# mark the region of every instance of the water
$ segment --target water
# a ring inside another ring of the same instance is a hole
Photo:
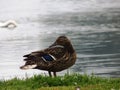
[[[118,0],[115,1],[113,0],[106,1],[102,0],[76,0],[78,1],[70,0],[42,0],[1,0],[0,7],[0,21],[5,21],[11,19],[15,20],[18,24],[18,27],[14,29],[0,28],[0,79],[9,79],[15,77],[24,78],[22,77],[31,76],[35,74],[43,74],[47,72],[39,70],[29,70],[25,71],[18,68],[25,63],[22,56],[32,51],[43,49],[47,47],[54,42],[57,37],[61,35],[65,35],[70,38],[77,53],[77,59],[76,64],[72,67],[70,69],[71,72],[78,72],[82,74],[86,73],[89,74],[93,73],[96,75],[103,77],[120,77],[120,25],[120,1]],[[63,74],[67,72],[64,71],[58,74]]]

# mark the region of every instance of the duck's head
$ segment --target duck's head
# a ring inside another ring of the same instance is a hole
[[[66,36],[61,36],[57,38],[55,42],[56,45],[59,45],[66,46],[72,43],[70,41]]]
[[[70,40],[65,36],[59,36],[56,40],[53,45],[55,46],[56,45],[60,45],[67,49],[69,50],[67,51],[74,52],[74,50]]]

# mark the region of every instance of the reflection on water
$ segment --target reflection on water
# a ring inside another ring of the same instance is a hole
[[[44,1],[40,0],[36,0],[36,1],[31,0],[28,5],[29,6],[24,8],[26,9],[20,7],[14,8],[16,5],[9,9],[6,5],[5,7],[3,2],[2,0],[2,4],[5,8],[5,11],[1,10],[0,11],[2,13],[0,17],[1,20],[5,20],[9,18],[15,19],[18,23],[18,27],[13,30],[9,30],[5,28],[0,28],[0,79],[4,78],[6,79],[11,78],[16,76],[19,77],[23,77],[27,74],[28,76],[32,76],[33,74],[37,74],[44,73],[43,71],[37,70],[30,70],[24,71],[19,69],[20,66],[24,63],[23,59],[23,55],[32,51],[43,49],[47,47],[54,42],[56,38],[60,35],[65,35],[69,37],[70,38],[77,53],[77,59],[76,64],[72,67],[70,69],[71,72],[87,73],[88,74],[94,73],[96,75],[107,77],[120,77],[120,42],[120,15],[119,8],[117,7],[111,8],[113,6],[118,4],[119,3],[114,3],[114,5],[111,4],[112,0],[110,0],[109,4],[110,8],[108,8],[102,7],[104,6],[102,2],[98,2],[98,0],[91,0],[97,2],[90,2],[86,0],[85,1],[79,0],[76,5],[73,5],[77,2],[72,0],[68,0],[66,4],[61,1],[57,0],[53,3],[49,0]],[[57,6],[55,5],[60,1],[60,5],[64,5],[63,8],[61,6]],[[89,4],[89,6],[85,8],[82,6],[87,4]],[[79,8],[79,7],[84,8],[81,12]],[[63,74],[67,72],[65,71],[62,72],[58,74]],[[27,1],[25,1],[23,5],[27,5]],[[11,2],[11,4],[17,4],[17,2]],[[89,11],[90,6],[93,11]],[[40,2],[44,2],[39,5],[38,6],[38,2],[40,4]],[[23,4],[23,2],[21,2],[19,6]],[[31,6],[33,2],[35,6]],[[54,5],[51,8],[50,5]],[[28,8],[28,12],[24,12],[27,10]],[[49,9],[48,7],[44,5],[48,5]],[[74,6],[72,7],[70,9],[70,6]],[[0,6],[0,8],[4,8],[2,7]],[[107,3],[106,1],[104,4]],[[97,7],[97,9],[94,8]],[[83,5],[80,4],[82,3]],[[96,5],[98,6],[93,6]],[[6,12],[9,11],[11,12]],[[46,11],[47,13],[44,12]]]
[[[92,33],[85,35],[83,35],[80,37],[79,38],[80,41],[76,41],[79,43],[75,43],[75,45],[78,55],[78,60],[75,66],[73,67],[75,71],[80,71],[84,73],[95,73],[96,75],[107,76],[115,77],[119,77],[120,73],[119,68],[120,70],[120,47],[119,49],[120,36],[118,31],[114,31],[110,32],[94,33],[90,34]]]

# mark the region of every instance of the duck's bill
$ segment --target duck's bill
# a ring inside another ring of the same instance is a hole
[[[29,69],[33,69],[37,67],[37,65],[35,64],[33,65],[25,65],[20,67],[20,69],[26,70]]]

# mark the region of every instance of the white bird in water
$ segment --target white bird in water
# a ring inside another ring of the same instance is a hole
[[[9,20],[5,22],[0,22],[0,27],[5,28],[13,28],[17,27],[17,23],[13,20]]]

